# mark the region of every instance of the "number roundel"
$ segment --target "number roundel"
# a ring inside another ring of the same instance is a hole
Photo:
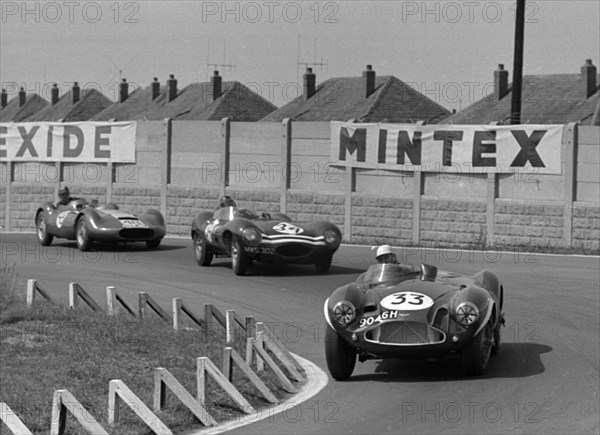
[[[426,295],[414,292],[399,292],[387,296],[381,300],[380,304],[383,308],[391,310],[400,310],[405,311],[420,310],[428,308],[433,305],[433,300]]]

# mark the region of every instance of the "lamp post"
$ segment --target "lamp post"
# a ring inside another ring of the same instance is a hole
[[[521,124],[521,109],[522,87],[523,63],[524,39],[524,30],[525,0],[516,0],[515,36],[514,47],[513,76],[511,105],[510,124]]]

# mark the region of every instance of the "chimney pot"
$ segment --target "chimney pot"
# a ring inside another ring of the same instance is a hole
[[[309,100],[316,92],[316,76],[313,72],[312,68],[307,67],[306,72],[303,77],[304,85],[303,92],[303,96],[305,101]]]
[[[366,65],[366,69],[363,73],[365,94],[365,99],[372,95],[375,90],[375,82],[376,74],[374,70],[372,69],[372,65]]]
[[[54,83],[51,89],[51,104],[54,105],[58,102],[59,98],[59,89],[57,83]]]
[[[119,85],[119,103],[123,103],[127,100],[128,96],[128,85],[127,81],[124,77]]]
[[[21,87],[19,93],[19,107],[21,107],[25,104],[26,100],[26,93],[23,87]]]
[[[175,79],[173,74],[169,74],[169,79],[167,80],[168,98],[168,102],[170,102],[174,100],[177,96],[177,80]]]
[[[160,95],[160,84],[157,77],[154,77],[153,81],[151,84],[151,99],[153,100]]]
[[[508,72],[504,68],[504,64],[498,64],[498,69],[494,73],[494,96],[496,101],[498,101],[508,94]]]
[[[213,89],[212,96],[212,101],[215,101],[221,96],[222,92],[222,78],[217,70],[215,70],[213,76],[211,77],[212,89]]]
[[[0,104],[0,109],[2,109],[7,106],[8,102],[8,95],[6,91],[6,89],[2,89],[1,93]]]
[[[71,92],[72,99],[72,103],[75,104],[80,100],[80,88],[78,84],[78,82],[74,82]]]
[[[583,77],[584,85],[584,98],[586,99],[593,95],[597,89],[596,75],[597,77],[597,68],[592,63],[592,59],[586,59],[584,64],[580,70]]]

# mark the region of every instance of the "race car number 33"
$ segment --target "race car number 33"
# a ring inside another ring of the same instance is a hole
[[[425,309],[433,305],[433,300],[426,295],[414,292],[399,292],[387,296],[381,300],[380,305],[384,308],[391,310],[397,310],[408,311]]]

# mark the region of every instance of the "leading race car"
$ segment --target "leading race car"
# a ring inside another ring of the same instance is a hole
[[[98,207],[93,204],[89,204],[83,199],[74,199],[66,205],[56,205],[50,202],[42,203],[36,213],[35,219],[38,240],[40,244],[45,246],[51,244],[54,237],[76,240],[78,248],[82,251],[86,251],[90,249],[94,241],[111,242],[131,242],[142,241],[151,249],[157,248],[165,235],[166,229],[164,218],[159,211],[152,209],[138,216],[121,210],[113,203]]]
[[[293,223],[287,215],[280,213],[264,213],[258,215],[246,209],[239,209],[235,207],[225,207],[212,212],[201,212],[192,221],[191,236],[193,240],[194,256],[200,266],[209,266],[214,256],[231,257],[233,272],[237,275],[244,275],[253,261],[280,265],[291,264],[313,264],[319,273],[326,273],[331,265],[333,256],[341,242],[341,232],[337,226],[327,221],[318,221],[306,224]]]
[[[332,377],[337,380],[347,380],[354,370],[357,358],[362,362],[369,359],[394,358],[436,358],[451,353],[462,354],[462,367],[465,375],[480,375],[485,371],[491,354],[497,353],[500,346],[500,327],[504,324],[503,305],[503,288],[496,274],[486,269],[470,277],[448,272],[438,272],[436,266],[422,265],[420,270],[408,266],[396,264],[377,264],[372,266],[354,282],[336,289],[324,303],[324,312],[327,323],[325,345],[326,362]]]

